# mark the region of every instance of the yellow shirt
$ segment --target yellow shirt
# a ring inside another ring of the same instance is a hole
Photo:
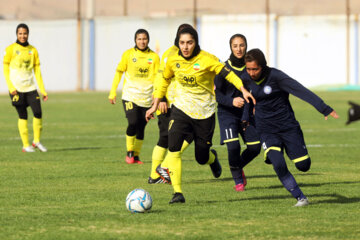
[[[163,74],[166,64],[168,58],[174,55],[178,54],[179,49],[177,46],[173,45],[173,46],[166,50],[162,56],[159,69],[157,75],[156,74],[155,86],[162,83]],[[175,94],[175,85],[174,78],[172,78],[170,83],[167,89],[166,96],[167,102],[170,107],[173,102]],[[160,115],[161,113],[158,109],[157,111],[157,115]]]
[[[25,47],[17,43],[14,43],[6,48],[5,54],[3,62],[4,72],[4,76],[10,93],[14,91],[24,92],[28,92],[36,90],[36,84],[33,77],[33,70],[41,93],[45,96],[47,95],[46,91],[45,91],[40,69],[40,63],[38,53],[35,47],[31,45],[25,46]]]
[[[216,74],[219,74],[224,67],[224,64],[220,62],[218,58],[211,54],[201,50],[198,55],[189,60],[185,60],[181,55],[176,54],[168,58],[165,69],[163,73],[163,79],[161,83],[156,86],[154,97],[161,98],[165,95],[167,87],[174,75],[176,84],[176,92],[173,104],[193,119],[204,119],[208,118],[214,114],[216,109],[216,103],[214,89],[214,78]],[[227,80],[233,84],[239,89],[243,85],[241,79],[237,77],[234,72],[230,72],[226,77]]]
[[[122,99],[128,101],[132,102],[142,107],[150,107],[152,102],[153,86],[156,74],[158,70],[160,61],[158,56],[156,53],[149,49],[145,51],[141,51],[135,48],[132,48],[126,51],[125,51],[119,64],[118,64],[109,97],[109,99],[114,99],[116,96],[116,90],[121,79],[123,73],[125,72],[125,77],[123,85],[122,94]]]

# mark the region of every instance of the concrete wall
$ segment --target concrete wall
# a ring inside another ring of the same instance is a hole
[[[270,32],[268,46],[266,36],[266,15],[228,15],[224,16],[204,15],[199,20],[198,26],[201,48],[217,56],[222,60],[226,60],[230,54],[229,39],[234,33],[242,33],[247,37],[249,48],[261,48],[266,54],[269,45],[269,54],[268,61],[269,65],[277,67],[308,87],[329,84],[345,84],[347,64],[346,59],[346,22],[345,16],[285,16],[278,18],[271,16],[270,21]],[[139,28],[146,28],[150,34],[150,48],[158,51],[160,55],[172,45],[178,25],[185,22],[192,22],[192,18],[155,18],[117,17],[115,18],[95,18],[95,32],[94,67],[93,72],[95,90],[109,91],[117,65],[124,51],[134,46],[134,33]],[[77,81],[77,24],[75,20],[57,20],[55,21],[26,21],[30,28],[29,42],[37,48],[39,52],[44,83],[47,91],[76,91]],[[90,38],[89,32],[90,22],[83,20],[83,39],[82,50],[83,54],[82,77],[82,87],[87,90],[90,86],[89,81],[91,75]],[[16,40],[15,29],[19,22],[11,21],[0,21],[0,58],[3,59],[5,47]],[[353,51],[354,41],[359,41],[352,23],[350,35],[351,42],[350,83],[356,83],[355,70],[360,67],[355,65],[355,58],[359,53]],[[0,93],[6,93],[7,89],[3,75],[3,69],[0,67]]]

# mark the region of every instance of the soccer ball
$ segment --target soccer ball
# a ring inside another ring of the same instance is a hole
[[[126,202],[126,206],[129,211],[133,213],[142,213],[146,212],[150,210],[152,206],[152,199],[149,193],[143,189],[134,189],[127,195]]]

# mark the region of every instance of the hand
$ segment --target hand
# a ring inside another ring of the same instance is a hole
[[[325,120],[327,120],[329,115],[336,119],[340,118],[339,117],[339,116],[334,109],[328,116],[325,116]]]
[[[114,99],[109,99],[109,101],[111,104],[115,104],[116,102],[116,97],[112,98]]]
[[[250,99],[252,100],[254,105],[256,105],[256,101],[255,99],[250,92],[249,92],[242,86],[240,90],[242,91],[244,99],[249,103],[250,103],[249,99]]]
[[[239,108],[243,107],[244,103],[244,99],[240,97],[237,97],[233,98],[233,106]]]
[[[147,122],[151,119],[154,119],[154,117],[153,113],[156,112],[156,108],[157,108],[154,104],[151,108],[146,111],[146,113],[145,118]]]
[[[43,101],[46,102],[48,99],[48,95],[44,95],[43,97]]]
[[[167,107],[167,102],[160,102],[158,108],[162,114],[166,114],[167,113],[168,105]]]
[[[244,132],[249,125],[249,122],[247,121],[243,121],[241,122],[241,126],[243,130]]]
[[[15,91],[11,92],[11,96],[12,94],[13,96],[18,94],[17,91],[18,90],[13,90]]]

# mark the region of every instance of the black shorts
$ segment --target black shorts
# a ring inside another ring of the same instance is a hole
[[[141,121],[143,120],[146,121],[145,118],[146,112],[149,108],[139,106],[132,102],[124,100],[122,100],[123,105],[125,112],[126,118],[131,119],[137,119]]]
[[[241,119],[237,117],[230,113],[224,112],[226,111],[224,111],[218,112],[219,125],[220,129],[220,144],[222,145],[228,142],[234,141],[238,141],[239,139],[239,134],[240,134],[245,144],[251,144],[259,142],[260,140],[258,133],[257,133],[254,125],[251,121],[249,126],[243,131],[241,124],[242,123]]]
[[[206,119],[194,119],[185,114],[184,112],[174,106],[173,105],[169,125],[169,147],[170,151],[180,151],[184,140],[188,136],[193,134],[194,136],[195,144],[205,145],[211,148],[212,144],[212,139],[215,127],[215,113],[210,117]]]
[[[302,158],[308,155],[308,152],[305,143],[302,131],[300,127],[297,127],[290,130],[278,133],[262,133],[260,137],[261,139],[262,146],[265,152],[265,159],[266,157],[266,152],[272,148],[276,150],[276,149],[280,149],[281,151],[285,150],[290,160],[294,160],[300,158]]]
[[[13,95],[9,94],[12,102],[12,105],[16,107],[18,106],[27,107],[31,105],[41,104],[40,103],[40,97],[36,89],[32,91],[28,92],[18,92],[17,95]]]

